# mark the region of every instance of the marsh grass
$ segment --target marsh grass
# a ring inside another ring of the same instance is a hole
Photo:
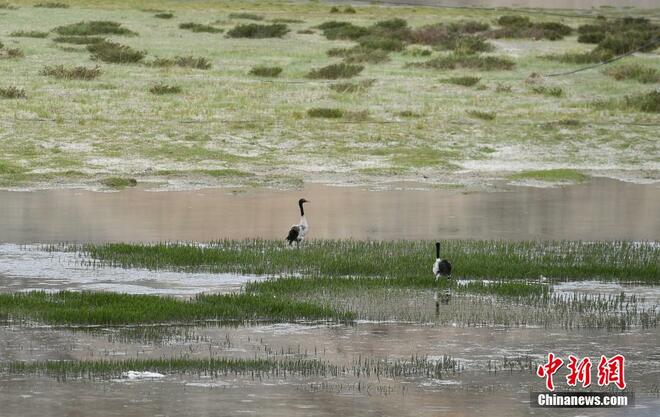
[[[149,92],[153,94],[159,95],[172,94],[178,94],[182,92],[182,88],[177,85],[171,85],[160,83],[149,88]]]
[[[36,31],[31,30],[33,31],[18,30],[20,31],[15,31],[9,34],[10,37],[18,37],[39,38],[44,38],[48,37],[49,33],[48,32]]]
[[[510,178],[519,180],[522,179],[528,179],[540,181],[557,182],[567,182],[565,181],[581,183],[587,180],[588,176],[574,169],[553,169],[549,170],[544,170],[524,171],[511,175]]]
[[[341,82],[332,84],[328,87],[336,92],[341,93],[358,93],[363,92],[369,89],[376,81],[372,79],[368,79],[355,82]]]
[[[622,18],[610,20],[606,19],[599,20],[594,23],[584,24],[578,28],[579,37],[577,42],[588,43],[594,43],[598,45],[593,51],[616,55],[622,54],[636,50],[640,50],[644,52],[649,52],[657,48],[658,33],[660,32],[660,26],[643,17],[626,17]]]
[[[211,320],[226,321],[268,320],[279,321],[288,321],[301,319],[320,320],[325,319],[350,320],[350,313],[343,313],[324,307],[305,302],[297,302],[270,297],[247,294],[209,295],[198,295],[190,300],[181,300],[167,297],[110,293],[78,292],[65,292],[49,293],[36,291],[10,294],[0,294],[0,316],[11,317],[15,320],[34,320],[51,324],[100,324],[111,325],[145,323],[186,322]]]
[[[137,180],[130,178],[114,177],[110,177],[104,179],[100,181],[103,185],[107,187],[119,189],[128,187],[132,187],[137,185]]]
[[[494,112],[485,111],[477,110],[468,110],[466,113],[472,117],[477,118],[482,120],[491,121],[495,119],[496,117],[496,113]]]
[[[328,56],[335,57],[335,56],[342,57],[345,63],[351,64],[362,63],[366,63],[375,64],[385,62],[389,60],[389,55],[387,51],[379,49],[374,49],[361,46],[356,46],[351,48],[333,48],[327,51]]]
[[[41,75],[50,76],[60,79],[65,79],[72,80],[70,79],[85,80],[92,80],[96,78],[101,74],[101,70],[98,66],[91,68],[81,66],[71,67],[66,67],[63,65],[59,65],[55,66],[45,66],[40,72]]]
[[[67,36],[82,36],[105,35],[137,36],[137,33],[125,28],[119,23],[111,21],[84,21],[76,23],[57,27],[52,30],[60,35]]]
[[[654,90],[649,92],[626,96],[621,99],[599,100],[590,103],[591,106],[600,109],[606,109],[615,111],[620,110],[637,111],[651,113],[660,113],[660,91]]]
[[[390,277],[413,279],[431,276],[430,269],[435,256],[433,242],[419,241],[375,242],[340,240],[320,240],[308,242],[297,250],[288,250],[284,241],[252,240],[238,241],[224,240],[202,247],[192,244],[173,243],[149,245],[137,244],[93,244],[67,247],[73,251],[81,251],[86,256],[114,266],[129,268],[167,269],[185,271],[230,272],[249,274],[273,275],[298,273],[314,276],[334,276]],[[623,242],[538,241],[522,242],[453,240],[443,242],[443,257],[450,260],[454,266],[453,276],[457,278],[526,279],[542,276],[559,279],[614,279],[628,281],[659,282],[660,248],[651,244]]]
[[[531,89],[534,93],[558,98],[564,96],[564,91],[561,87],[553,86],[547,86],[540,85],[536,86],[533,86]]]
[[[449,84],[462,85],[460,86],[470,87],[478,84],[481,79],[478,77],[466,76],[461,77],[454,77],[446,79],[440,80],[440,82]]]
[[[641,65],[639,64],[633,63],[631,64],[622,64],[609,68],[604,71],[605,74],[619,81],[632,80],[642,83],[660,83],[660,72],[655,68]]]
[[[358,65],[343,63],[333,64],[320,68],[311,70],[306,76],[306,78],[315,79],[332,79],[351,78],[361,73],[364,68],[362,65]]]
[[[479,55],[469,54],[470,55],[452,53],[448,55],[437,57],[425,62],[419,63],[410,63],[409,66],[428,68],[443,70],[466,69],[473,69],[483,71],[512,70],[515,64],[511,59],[504,57]]]
[[[61,36],[53,38],[53,41],[59,43],[66,43],[80,45],[86,45],[98,43],[106,41],[104,37],[94,36]]]
[[[27,99],[27,95],[24,89],[18,87],[12,86],[8,86],[10,87],[0,88],[0,98],[7,99]]]
[[[251,24],[242,24],[236,26],[227,32],[227,36],[233,38],[249,38],[253,39],[272,38],[281,38],[289,32],[288,25],[280,23],[268,24],[259,24],[253,23]]]
[[[253,13],[243,12],[239,12],[241,13],[230,13],[227,18],[234,19],[240,19],[247,20],[260,21],[264,20],[264,17],[260,15]]]
[[[87,49],[92,53],[92,58],[98,60],[109,63],[117,63],[121,64],[132,63],[138,63],[142,61],[147,54],[143,51],[136,50],[128,46],[113,42],[103,41],[102,42],[94,43],[87,45]]]
[[[161,13],[158,13],[154,14],[155,19],[156,18],[163,19],[172,19],[174,16],[174,14],[169,12],[165,12]]]
[[[329,118],[333,119],[342,118],[344,115],[344,111],[340,109],[334,108],[312,108],[307,111],[307,116],[314,118]]]
[[[249,74],[260,77],[276,77],[280,75],[282,71],[281,67],[257,66],[250,69]]]
[[[564,24],[557,22],[532,22],[528,17],[519,15],[508,15],[499,17],[498,22],[501,28],[489,32],[489,36],[495,38],[524,38],[538,40],[544,39],[551,40],[560,40],[572,33],[572,28]]]
[[[163,67],[165,68],[177,66],[184,68],[191,68],[205,70],[212,68],[212,63],[208,59],[203,57],[185,56],[179,56],[172,58],[156,58],[152,61],[147,64],[155,67]]]
[[[217,28],[213,26],[202,24],[190,22],[186,23],[181,23],[179,26],[180,29],[189,30],[196,33],[222,33],[224,30],[220,28]]]
[[[58,2],[43,2],[45,3],[40,3],[34,4],[34,6],[32,7],[39,8],[61,8],[66,9],[70,7],[70,5],[66,3]]]

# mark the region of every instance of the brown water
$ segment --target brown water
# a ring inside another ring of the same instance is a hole
[[[309,238],[343,238],[387,240],[406,239],[505,239],[660,240],[660,186],[635,184],[606,179],[594,179],[587,183],[559,188],[512,187],[509,191],[465,193],[449,190],[397,190],[371,191],[363,188],[310,185],[299,191],[285,191],[269,189],[207,189],[198,191],[154,192],[138,188],[115,192],[99,192],[75,190],[55,190],[28,192],[0,191],[0,241],[17,243],[75,241],[85,242],[186,240],[205,241],[224,238],[284,238],[289,226],[299,220],[297,201],[302,196],[312,201],[306,208],[310,227]]]
[[[551,331],[529,328],[449,327],[403,324],[366,324],[339,326],[287,324],[238,327],[198,327],[182,328],[160,340],[124,340],[118,334],[119,329],[101,329],[93,333],[61,329],[0,327],[0,357],[13,360],[158,358],[163,357],[282,357],[316,359],[350,367],[359,359],[407,360],[413,355],[426,356],[430,361],[448,354],[461,364],[457,372],[448,371],[439,379],[424,376],[392,378],[343,375],[325,378],[296,376],[255,378],[231,374],[211,378],[200,375],[167,374],[157,380],[100,379],[95,381],[79,380],[60,382],[46,378],[0,375],[0,416],[72,415],[205,416],[250,414],[280,416],[382,415],[387,416],[472,415],[481,410],[492,416],[530,415],[656,416],[660,401],[653,391],[658,383],[657,331],[639,329],[622,333],[599,331]],[[573,354],[595,358],[615,351],[626,355],[627,384],[636,393],[636,406],[617,410],[541,410],[528,407],[529,390],[541,390],[543,382],[527,369],[502,370],[503,358],[529,357],[533,364],[539,363],[549,350],[562,357]]]

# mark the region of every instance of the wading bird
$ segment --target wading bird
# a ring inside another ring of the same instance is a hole
[[[300,210],[300,214],[301,216],[299,224],[293,225],[289,231],[288,235],[286,238],[290,245],[292,245],[294,241],[298,245],[304,238],[309,228],[304,212],[303,204],[310,202],[302,197],[298,203]]]
[[[433,265],[432,270],[435,276],[436,280],[440,279],[442,277],[449,277],[451,274],[452,266],[450,262],[446,260],[442,260],[440,257],[440,242],[436,242],[436,259]]]

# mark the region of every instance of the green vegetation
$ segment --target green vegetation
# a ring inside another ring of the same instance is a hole
[[[340,118],[345,114],[341,109],[331,108],[312,108],[307,111],[308,117],[321,118]]]
[[[238,25],[227,32],[227,36],[233,38],[249,38],[253,39],[272,38],[280,38],[289,32],[289,30],[286,24],[277,23],[271,24],[258,24],[255,23],[251,24],[246,24]]]
[[[363,80],[356,82],[341,82],[335,83],[330,85],[330,88],[336,92],[341,93],[357,93],[365,91],[374,84],[374,79],[369,79],[367,80]]]
[[[137,180],[131,178],[111,177],[102,180],[101,183],[108,187],[115,188],[119,188],[132,187],[137,185]]]
[[[648,52],[654,50],[659,46],[658,41],[658,34],[660,30],[660,26],[643,17],[625,17],[625,18],[610,20],[606,19],[602,19],[593,24],[586,24],[579,27],[578,30],[579,35],[578,42],[598,44],[595,51],[601,52],[613,55],[619,55],[639,49]]]
[[[562,97],[564,93],[563,89],[561,87],[557,87],[538,85],[540,86],[534,86],[530,89],[535,93],[554,97]]]
[[[35,292],[0,294],[0,317],[10,317],[15,320],[34,320],[51,324],[91,324],[110,325],[142,323],[186,322],[212,320],[227,321],[252,321],[256,320],[289,321],[302,319],[317,320],[323,319],[350,320],[352,315],[304,302],[298,302],[248,294],[208,295],[199,295],[190,300],[182,300],[166,297],[110,293],[66,292],[49,293]]]
[[[469,110],[467,113],[472,117],[488,121],[493,121],[496,117],[496,113],[492,112],[476,110]]]
[[[623,64],[608,68],[604,73],[609,76],[619,81],[632,80],[642,83],[660,83],[660,72],[655,68],[645,66],[634,63],[630,64]]]
[[[92,36],[60,36],[53,39],[54,42],[61,43],[66,43],[80,45],[86,45],[98,43],[106,41],[104,37]]]
[[[656,90],[646,93],[626,96],[622,99],[602,100],[593,101],[592,106],[599,109],[620,110],[637,111],[651,113],[660,113],[660,91]]]
[[[66,67],[63,65],[58,65],[56,66],[45,66],[40,72],[41,75],[50,76],[61,79],[93,80],[99,76],[102,70],[98,66],[91,68],[81,66],[73,67]]]
[[[249,20],[260,21],[264,19],[264,17],[260,15],[255,14],[253,13],[242,12],[238,13],[231,13],[227,16],[231,19],[240,19]]]
[[[153,94],[159,95],[172,94],[178,94],[182,92],[182,87],[175,85],[171,85],[160,83],[149,88],[149,92]]]
[[[387,277],[401,279],[423,279],[431,276],[430,267],[434,259],[433,242],[419,241],[381,242],[337,241],[311,241],[294,251],[285,250],[284,242],[259,240],[233,241],[227,240],[213,243],[206,247],[176,243],[152,245],[130,244],[108,244],[73,246],[70,250],[80,250],[90,257],[114,266],[124,267],[191,271],[232,272],[250,274],[287,274],[298,273],[310,276],[332,276]],[[630,242],[542,242],[460,241],[443,242],[443,255],[454,264],[453,276],[457,278],[526,279],[542,276],[559,279],[612,279],[632,281],[659,282],[660,247]]]
[[[588,176],[574,169],[552,169],[550,170],[546,170],[526,171],[515,174],[510,177],[513,179],[527,179],[552,182],[564,182],[568,181],[573,182],[582,182],[588,179]]]
[[[311,70],[306,76],[307,78],[314,79],[330,79],[351,78],[361,73],[364,68],[362,65],[357,65],[342,63],[337,64],[333,64],[320,68]]]
[[[109,63],[116,63],[120,64],[131,63],[140,63],[146,55],[146,53],[142,51],[136,50],[128,46],[113,42],[105,41],[100,42],[87,45],[87,48],[92,54],[93,59]]]
[[[470,55],[452,53],[448,55],[437,57],[425,62],[417,64],[409,64],[412,66],[416,66],[441,70],[468,69],[472,69],[484,71],[510,70],[516,65],[513,61],[505,57],[491,56],[468,54]]]
[[[138,34],[124,27],[120,23],[109,21],[85,21],[54,28],[53,31],[60,35],[67,36],[82,36],[105,35],[112,35],[135,36]]]
[[[9,36],[14,37],[19,37],[38,38],[44,38],[48,37],[49,32],[35,31],[30,31],[18,30],[20,31],[15,31],[10,34]]]
[[[174,15],[173,13],[165,12],[163,13],[158,13],[154,15],[155,18],[164,19],[171,19],[175,16]]]
[[[170,67],[177,66],[185,68],[190,68],[206,70],[212,68],[212,63],[208,59],[203,57],[185,56],[179,56],[172,58],[156,58],[148,64],[155,67]]]
[[[478,77],[466,76],[461,77],[453,77],[446,79],[441,80],[442,83],[454,84],[469,87],[473,86],[479,83],[481,79]]]
[[[33,6],[36,8],[69,8],[70,6],[71,5],[65,3],[59,2],[46,2],[44,3],[38,3]]]
[[[190,22],[188,23],[181,23],[179,26],[180,29],[190,30],[190,31],[198,33],[219,33],[223,32],[223,29],[217,28],[213,26]]]
[[[527,16],[513,15],[508,15],[499,17],[498,22],[501,28],[490,32],[489,36],[496,38],[526,38],[538,40],[542,39],[555,40],[560,40],[572,33],[572,28],[564,24],[556,22],[532,22]]]
[[[10,87],[0,88],[0,98],[9,99],[26,99],[27,95],[24,89],[14,86],[8,86]]]
[[[258,66],[254,66],[249,72],[250,76],[251,75],[262,77],[275,77],[279,76],[282,71],[281,67]]]
[[[367,63],[374,64],[384,62],[390,59],[387,51],[379,49],[373,49],[362,46],[356,46],[351,48],[333,48],[327,51],[328,56],[338,56],[344,58],[344,62],[349,64],[362,63]]]

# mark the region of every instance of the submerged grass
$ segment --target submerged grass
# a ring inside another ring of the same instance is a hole
[[[309,241],[299,249],[291,250],[281,241],[257,240],[232,241],[224,239],[203,247],[192,244],[175,243],[150,245],[113,243],[72,246],[68,250],[81,251],[91,257],[114,266],[191,271],[229,272],[275,275],[299,273],[315,276],[340,276],[385,277],[403,279],[417,279],[431,275],[431,265],[435,257],[433,243],[425,241],[374,242],[366,241],[336,240]],[[522,279],[536,278],[542,276],[559,279],[611,279],[629,281],[660,282],[660,247],[650,244],[630,242],[533,241],[521,242],[454,240],[443,242],[443,258],[449,259],[454,265],[453,276],[461,278]]]
[[[253,294],[200,295],[190,300],[181,300],[167,297],[110,293],[72,292],[65,291],[54,293],[36,291],[22,293],[0,294],[0,317],[9,317],[15,320],[34,320],[51,324],[69,324],[110,325],[144,323],[185,322],[209,320],[232,321],[266,320],[279,321],[290,321],[303,319],[318,320],[323,319],[348,320],[352,317],[350,313],[343,313],[307,302],[297,302]]]

